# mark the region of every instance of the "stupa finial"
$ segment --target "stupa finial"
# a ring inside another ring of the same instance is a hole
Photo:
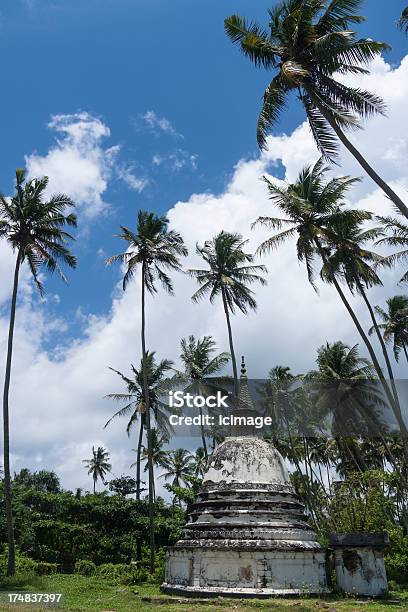
[[[241,379],[247,377],[246,367],[245,364],[245,360],[244,356],[242,356],[241,367],[241,371],[240,375]]]

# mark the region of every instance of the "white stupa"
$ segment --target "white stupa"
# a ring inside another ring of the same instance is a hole
[[[213,453],[197,499],[189,511],[188,520],[181,537],[174,546],[167,549],[166,573],[162,591],[187,595],[206,595],[267,597],[274,595],[313,594],[327,592],[325,553],[317,541],[315,534],[307,523],[303,505],[297,499],[282,457],[272,445],[257,437],[229,437]],[[240,405],[246,407],[251,402],[244,368],[241,374]]]

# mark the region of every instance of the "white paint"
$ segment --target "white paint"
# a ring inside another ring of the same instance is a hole
[[[165,583],[161,587],[166,592],[196,593],[243,594],[256,596],[265,595],[310,594],[327,592],[324,553],[271,551],[218,551],[204,550],[184,551],[173,548],[168,551],[167,556]]]
[[[356,547],[348,547],[335,549],[335,564],[338,589],[346,593],[364,596],[377,597],[387,593],[388,589],[383,550],[378,550],[367,547],[362,548]]]

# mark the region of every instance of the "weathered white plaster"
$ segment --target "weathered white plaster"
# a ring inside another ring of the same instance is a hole
[[[192,506],[181,539],[167,551],[165,583],[161,586],[164,591],[174,593],[261,596],[326,592],[325,554],[307,522],[303,506],[296,497],[282,458],[276,449],[264,441],[253,437],[228,439],[215,450],[196,501]]]
[[[377,597],[386,594],[388,589],[383,550],[377,550],[366,547],[349,547],[335,550],[335,564],[338,589],[344,592],[364,596]]]
[[[222,458],[218,454],[214,454],[202,484],[226,482],[237,483],[288,483],[290,478],[282,457],[278,451],[260,439],[249,437],[241,438],[227,438],[223,445]]]

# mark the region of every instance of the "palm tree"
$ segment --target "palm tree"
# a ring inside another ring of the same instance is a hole
[[[193,474],[194,458],[189,451],[180,448],[168,453],[162,465],[166,471],[162,475],[165,480],[172,479],[172,486],[180,487],[183,484],[188,485],[188,479]]]
[[[403,350],[408,364],[408,296],[404,295],[397,295],[387,299],[387,311],[384,311],[380,306],[376,306],[375,310],[382,321],[378,326],[383,332],[383,337],[385,342],[393,341],[393,350],[396,361],[399,362],[400,351]],[[374,331],[373,326],[369,331],[371,335]]]
[[[327,255],[328,261],[328,266],[324,265],[322,271],[322,277],[330,283],[333,273],[340,279],[344,279],[352,295],[356,292],[361,295],[369,312],[373,327],[379,341],[390,380],[395,400],[399,411],[401,410],[399,399],[389,355],[376,318],[374,310],[368,298],[366,290],[371,287],[383,284],[375,269],[387,262],[384,258],[372,251],[366,249],[366,243],[375,240],[384,233],[382,228],[363,229],[360,222],[349,218],[345,219],[340,216],[338,220],[334,221],[331,228],[335,235],[336,243],[333,247],[331,253]]]
[[[102,447],[98,447],[95,451],[95,447],[92,447],[92,459],[85,459],[82,461],[85,465],[88,470],[88,474],[91,474],[93,479],[93,492],[95,495],[97,480],[100,478],[105,483],[105,477],[108,472],[111,472],[111,464],[109,463],[110,457],[108,451]]]
[[[131,364],[132,378],[128,377],[113,368],[109,368],[118,374],[125,384],[127,389],[127,393],[116,393],[105,396],[115,401],[126,404],[106,422],[104,429],[117,417],[130,417],[125,431],[130,436],[131,431],[136,424],[140,415],[140,420],[136,462],[130,467],[136,467],[136,499],[140,500],[141,484],[141,455],[143,436],[146,424],[146,415],[143,386],[143,359],[138,370]],[[147,365],[147,378],[148,382],[150,407],[153,413],[157,427],[168,434],[166,414],[168,406],[160,400],[161,384],[167,371],[173,367],[173,362],[165,359],[156,364],[155,353],[147,351],[146,355]]]
[[[213,388],[216,381],[208,378],[216,374],[228,363],[230,356],[228,353],[224,352],[214,355],[216,348],[216,344],[214,340],[211,336],[205,336],[201,339],[196,339],[193,334],[188,337],[181,340],[181,353],[180,357],[184,365],[185,374],[192,383],[188,390],[197,395],[208,395]],[[208,455],[204,426],[201,422],[201,435],[204,455],[207,461]],[[200,406],[200,416],[202,416],[202,410]]]
[[[194,459],[193,468],[193,475],[197,478],[203,478],[205,474],[207,466],[208,457],[207,457],[203,447],[198,447],[193,458]]]
[[[382,99],[367,91],[347,86],[335,78],[337,74],[368,74],[367,66],[371,60],[389,47],[385,44],[368,39],[358,39],[350,26],[363,22],[365,18],[357,14],[362,0],[286,0],[277,4],[269,13],[268,29],[264,28],[237,15],[233,15],[225,20],[225,32],[233,43],[238,43],[243,53],[257,66],[277,72],[265,91],[257,129],[257,138],[260,148],[266,148],[266,135],[278,120],[290,93],[294,92],[304,107],[310,127],[317,146],[326,159],[334,160],[337,154],[338,138],[373,180],[392,201],[402,214],[408,218],[408,208],[395,192],[376,172],[345,134],[346,130],[359,128],[362,120],[379,113],[385,114],[385,106]]]
[[[260,217],[254,225],[259,224],[279,230],[285,229],[262,243],[258,249],[259,253],[268,252],[278,247],[286,240],[297,236],[297,254],[299,261],[305,262],[309,281],[314,286],[314,267],[318,258],[323,262],[323,275],[326,280],[333,284],[342,302],[346,308],[364,342],[388,400],[404,436],[408,433],[397,402],[387,381],[384,376],[373,347],[357,316],[345,295],[338,280],[336,270],[331,266],[330,255],[339,243],[335,230],[341,224],[352,226],[372,218],[371,212],[344,209],[344,198],[346,193],[358,179],[347,177],[337,177],[325,182],[324,178],[329,169],[325,166],[322,158],[315,165],[305,168],[300,174],[296,182],[284,188],[275,185],[265,177],[270,194],[270,198],[277,208],[286,214],[286,218]]]
[[[166,435],[161,434],[157,428],[152,427],[151,431],[152,435],[152,462],[154,467],[163,467],[168,455],[168,451],[164,450],[164,446],[168,445],[169,439]],[[145,446],[142,449],[142,460],[146,461],[144,471],[148,471],[148,450]],[[154,489],[154,500],[155,498],[155,487]]]
[[[333,415],[333,433],[338,448],[339,460],[337,469],[342,475],[346,471],[363,471],[370,468],[361,451],[361,447],[367,448],[366,438],[361,442],[355,434],[356,430],[363,434],[367,425],[376,433],[377,447],[380,441],[385,442],[378,413],[376,413],[376,406],[382,406],[383,402],[375,384],[375,370],[369,360],[363,358],[359,355],[358,346],[349,347],[341,341],[321,346],[318,350],[317,362],[318,370],[313,377],[319,388],[319,396],[318,403]],[[393,459],[387,450],[391,462]]]
[[[127,243],[127,251],[109,258],[106,263],[121,262],[125,264],[126,270],[123,280],[123,291],[133,278],[136,272],[140,267],[141,275],[141,335],[143,374],[143,386],[146,410],[146,424],[149,458],[149,525],[150,547],[150,571],[154,572],[155,560],[154,521],[154,504],[153,500],[154,480],[154,475],[152,459],[152,446],[150,416],[150,405],[148,379],[147,371],[145,323],[145,299],[146,291],[153,295],[157,292],[156,282],[160,281],[164,289],[169,293],[173,294],[173,286],[167,271],[181,271],[180,257],[188,254],[181,236],[173,230],[168,230],[168,220],[164,217],[145,211],[138,211],[136,232],[122,226],[119,237]]]
[[[76,227],[76,217],[73,213],[65,214],[67,209],[73,206],[72,200],[65,194],[55,195],[46,200],[45,195],[49,178],[26,180],[24,169],[16,169],[16,191],[14,196],[10,199],[0,194],[0,237],[5,239],[17,255],[15,266],[9,325],[3,403],[4,461],[4,486],[7,532],[8,546],[8,557],[7,576],[15,575],[15,557],[10,464],[9,398],[14,332],[20,270],[23,264],[27,264],[40,295],[45,293],[40,277],[41,270],[45,268],[50,273],[57,272],[64,281],[65,277],[61,266],[76,267],[76,259],[65,246],[73,237],[64,230],[65,226]]]
[[[196,251],[208,265],[208,269],[191,269],[187,271],[201,285],[197,292],[193,294],[192,300],[197,302],[208,295],[212,304],[217,296],[221,296],[227,324],[234,380],[234,396],[238,398],[238,376],[230,318],[230,313],[234,314],[237,308],[245,314],[251,309],[256,311],[256,303],[253,292],[248,286],[255,283],[266,284],[265,279],[258,273],[266,273],[266,267],[262,265],[252,265],[255,256],[244,251],[244,247],[247,242],[243,240],[240,234],[222,231],[211,240],[206,241],[202,247],[196,245]]]
[[[398,22],[398,27],[406,33],[408,33],[408,5],[403,11]]]
[[[391,231],[393,235],[384,237],[377,241],[376,245],[386,245],[392,247],[403,248],[401,250],[385,257],[384,260],[391,265],[401,261],[406,261],[408,258],[408,225],[398,219],[391,217],[387,217],[379,216],[378,219],[383,225],[384,231]],[[403,283],[408,282],[408,270],[398,282]]]

